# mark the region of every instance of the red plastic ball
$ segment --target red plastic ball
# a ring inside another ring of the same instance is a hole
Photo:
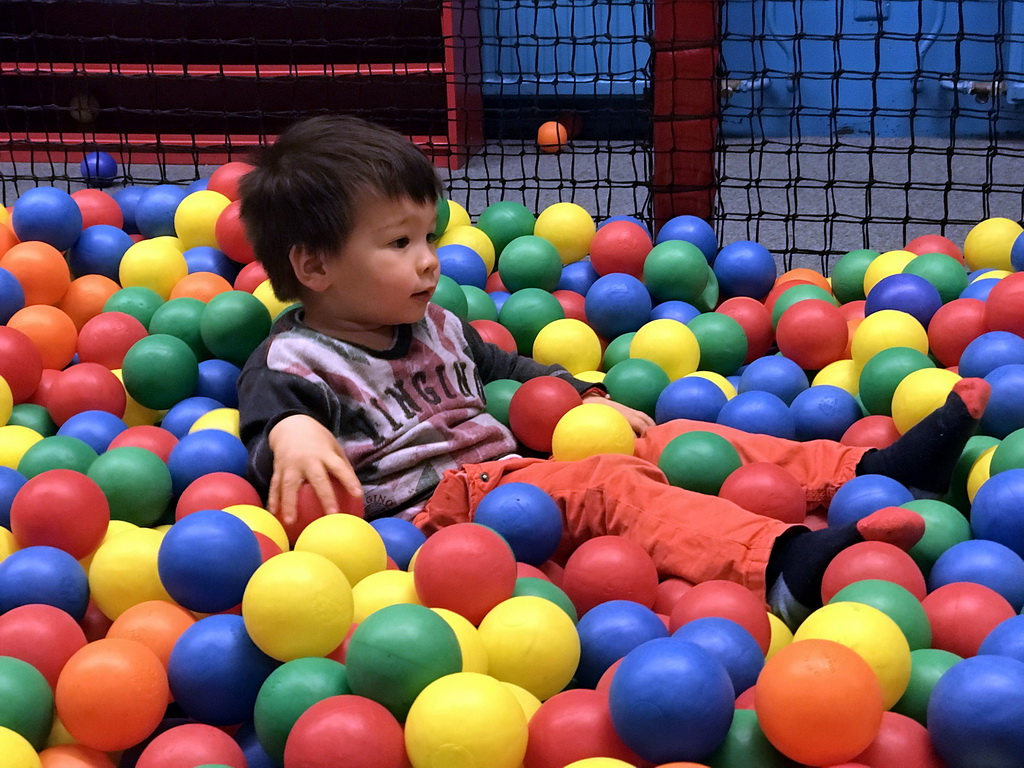
[[[43,604],[28,604],[15,607],[0,616],[0,656],[14,657],[31,664],[44,676],[51,687],[55,687],[60,673],[69,658],[87,643],[86,637],[81,627],[68,613],[54,606]]]
[[[77,348],[79,361],[97,363],[110,370],[121,369],[126,352],[137,342],[147,335],[147,329],[137,318],[126,313],[113,311],[103,312],[88,320],[79,331]]]
[[[105,638],[108,631],[112,624],[112,620],[103,613],[92,599],[90,598],[84,615],[79,624],[83,631],[88,643]]]
[[[240,745],[224,731],[211,725],[199,723],[186,723],[171,728],[157,735],[142,751],[136,763],[136,768],[194,768],[198,766],[212,764],[234,768],[247,768],[247,761]]]
[[[932,629],[932,647],[954,653],[964,658],[976,655],[981,643],[997,624],[1016,615],[1012,606],[1004,597],[990,588],[974,582],[956,582],[940,586],[921,600]]]
[[[247,264],[255,261],[255,255],[252,245],[248,239],[242,222],[239,215],[241,201],[235,200],[223,209],[219,215],[215,225],[215,238],[220,249],[233,261],[243,264]]]
[[[224,195],[230,200],[235,201],[239,198],[238,187],[239,179],[251,170],[253,166],[247,163],[239,161],[230,161],[222,165],[212,173],[207,183],[207,189],[218,192]]]
[[[791,288],[800,285],[817,285],[817,283],[806,279],[799,278],[795,279],[790,279],[780,282],[776,282],[764,300],[764,305],[770,314],[773,312],[775,304],[781,296],[784,293]]]
[[[160,427],[149,425],[137,425],[129,427],[114,437],[108,446],[108,450],[120,447],[136,447],[146,449],[158,456],[166,463],[169,458],[171,452],[178,441],[177,437],[169,431]]]
[[[570,763],[590,757],[613,758],[635,766],[639,761],[637,755],[622,742],[612,723],[607,692],[582,688],[563,691],[544,701],[529,721],[529,734],[526,754],[523,760],[523,768],[562,768]]]
[[[496,269],[487,278],[485,285],[485,291],[489,293],[498,291],[503,292],[507,292],[507,288],[504,284],[499,273]]]
[[[668,577],[659,582],[657,590],[657,596],[652,609],[657,613],[663,615],[670,615],[672,610],[680,598],[694,586],[691,582],[681,578],[673,577]]]
[[[558,301],[561,306],[567,319],[575,319],[585,323],[587,322],[585,307],[585,296],[574,291],[568,290],[556,290],[551,293]]]
[[[91,410],[98,410],[110,413],[120,418],[125,412],[127,397],[124,387],[119,379],[111,370],[97,362],[82,362],[62,371],[53,382],[47,397],[47,407],[54,422],[59,426],[78,413]]]
[[[656,566],[648,553],[638,544],[622,536],[606,535],[596,537],[583,542],[567,560],[560,586],[570,599],[581,617],[594,606],[612,600],[631,600],[649,608],[654,605],[658,595],[658,576]]]
[[[253,261],[242,267],[235,279],[232,287],[236,290],[244,291],[251,294],[264,282],[268,279],[267,273],[261,263],[257,261]]]
[[[530,450],[548,454],[552,451],[552,435],[559,420],[571,409],[582,404],[582,397],[567,380],[553,376],[541,376],[523,383],[510,398],[508,415],[510,428],[517,439]]]
[[[228,472],[213,472],[201,476],[192,481],[179,496],[175,511],[176,520],[180,520],[187,515],[200,510],[213,509],[224,509],[229,506],[243,504],[262,506],[262,501],[257,491],[244,477]]]
[[[855,582],[870,579],[886,580],[903,586],[919,600],[923,600],[927,592],[925,579],[919,567],[910,555],[892,544],[876,541],[863,541],[855,544],[841,551],[828,565],[822,578],[821,593],[823,602],[827,603],[838,591]]]
[[[290,732],[285,746],[284,761],[288,768],[331,768],[338,765],[347,768],[403,768],[408,765],[407,761],[402,727],[391,713],[382,705],[364,697],[353,695],[340,695],[323,699],[305,710],[296,721]]]
[[[807,504],[805,490],[792,474],[781,466],[766,462],[751,462],[731,472],[720,488],[719,495],[752,512],[789,523],[801,523],[806,516]]]
[[[764,355],[771,346],[774,339],[774,331],[772,325],[770,312],[764,304],[750,297],[742,296],[736,296],[728,299],[718,306],[715,311],[731,317],[739,323],[747,339],[748,345],[748,351],[744,362],[748,363]]]
[[[905,245],[904,250],[920,255],[928,253],[942,253],[955,259],[962,264],[966,263],[959,247],[951,240],[941,235],[935,234],[928,234],[914,238]]]
[[[692,620],[707,617],[719,617],[733,620],[749,631],[763,652],[767,653],[771,639],[771,628],[766,606],[748,589],[739,583],[723,580],[710,580],[696,585],[679,600],[670,615],[670,628],[672,632]]]
[[[896,428],[894,419],[890,416],[877,414],[863,417],[852,424],[841,437],[840,442],[846,445],[867,447],[881,449],[889,446],[900,437],[900,431]]]
[[[1024,336],[1024,312],[1020,311],[1024,303],[1024,272],[1017,272],[1006,276],[996,282],[985,301],[985,321],[989,331],[1004,331]]]
[[[838,307],[847,321],[856,320],[862,320],[865,318],[866,300],[855,300],[843,303]]]
[[[644,261],[654,245],[645,229],[632,221],[612,221],[599,228],[592,238],[590,246],[590,257],[593,268],[601,276],[611,273],[625,273],[643,281]]]
[[[945,764],[934,749],[927,727],[911,717],[891,711],[883,712],[881,727],[875,739],[868,748],[854,758],[856,762],[873,768],[944,768]]]
[[[43,361],[39,350],[29,337],[16,329],[0,324],[0,374],[10,387],[15,405],[27,402],[39,385],[43,369]]]
[[[516,577],[516,561],[511,549],[505,540],[492,529],[473,523],[458,523],[442,529],[430,536],[418,549],[413,570],[415,587],[420,600],[428,607],[445,608],[460,614],[476,626],[494,606],[513,596]]]
[[[478,319],[470,322],[470,324],[480,335],[483,340],[497,346],[506,352],[517,353],[517,346],[514,337],[506,327],[495,321],[484,319]]]
[[[66,551],[76,559],[81,559],[92,553],[99,545],[106,533],[110,518],[109,504],[100,486],[86,475],[67,469],[51,469],[28,479],[15,495],[10,512],[11,530],[20,547],[49,546]]]
[[[298,537],[307,526],[315,520],[325,515],[324,509],[312,486],[304,482],[299,489],[296,501],[296,520],[290,523],[283,523],[290,542],[294,544]],[[362,499],[354,496],[346,491],[339,481],[332,477],[331,482],[339,508],[339,512],[343,514],[349,514],[362,518],[365,512]]]
[[[124,223],[121,208],[115,199],[104,191],[96,189],[82,189],[71,194],[82,215],[82,230],[90,226],[101,224],[112,226],[121,229]]]
[[[949,367],[957,365],[964,350],[972,341],[988,331],[986,312],[987,302],[971,298],[957,298],[940,307],[931,318],[927,331],[930,350],[943,366]]]
[[[794,304],[781,313],[776,329],[776,339],[780,352],[806,370],[819,370],[842,357],[849,339],[847,321],[838,307],[823,300],[809,299]]]

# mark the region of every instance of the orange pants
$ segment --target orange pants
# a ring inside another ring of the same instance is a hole
[[[760,597],[765,598],[765,571],[775,538],[793,525],[753,513],[721,497],[693,492],[669,485],[656,462],[665,445],[681,433],[698,430],[715,432],[729,440],[744,463],[767,462],[782,466],[795,476],[805,490],[809,509],[828,504],[838,487],[853,477],[857,464],[867,449],[825,440],[798,442],[703,422],[676,420],[649,429],[636,442],[635,455],[603,454],[572,462],[530,458],[514,458],[466,465],[460,470],[446,473],[426,507],[416,516],[414,523],[428,533],[454,523],[472,521],[475,509],[485,494],[502,483],[527,482],[549,493],[563,511],[566,536],[571,546],[598,535],[622,535],[640,544],[652,557],[661,575],[679,577],[695,583],[724,578],[743,584]]]

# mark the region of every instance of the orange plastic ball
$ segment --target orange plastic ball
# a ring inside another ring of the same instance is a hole
[[[115,762],[104,752],[76,744],[62,744],[49,747],[38,754],[42,768],[115,768]]]
[[[24,292],[26,305],[44,304],[55,305],[61,300],[71,283],[71,277],[68,265],[60,251],[49,244],[37,241],[27,241],[11,247],[0,259],[0,266],[12,273],[19,282]]]
[[[78,332],[72,319],[58,308],[47,304],[35,304],[23,308],[15,313],[8,321],[8,326],[20,331],[30,339],[38,350],[42,358],[44,368],[61,370],[70,363],[76,351]]]
[[[128,608],[115,619],[107,633],[107,638],[119,638],[138,642],[151,649],[166,669],[175,643],[184,631],[190,627],[196,620],[195,616],[188,610],[176,604],[159,600],[152,600],[136,604]]]
[[[0,223],[0,257],[12,247],[19,243],[19,240],[9,225],[5,223]]]
[[[105,276],[97,274],[89,274],[78,278],[72,281],[67,291],[56,306],[70,317],[79,331],[91,319],[101,313],[106,302],[120,287],[115,281]]]
[[[547,153],[556,153],[562,149],[568,140],[568,131],[564,125],[555,121],[549,121],[544,123],[539,127],[537,137],[537,143],[541,150]]]
[[[232,285],[223,276],[210,272],[195,272],[187,275],[178,281],[172,289],[169,298],[171,300],[184,297],[196,299],[206,303],[216,295],[232,290]]]

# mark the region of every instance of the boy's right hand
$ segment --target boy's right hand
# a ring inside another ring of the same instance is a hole
[[[362,488],[354,470],[333,433],[313,418],[303,415],[293,415],[283,419],[272,428],[268,436],[268,442],[274,456],[274,467],[268,494],[268,510],[286,524],[293,523],[297,519],[296,501],[302,483],[309,482],[327,515],[340,512],[330,479],[333,475],[349,494],[362,498]]]

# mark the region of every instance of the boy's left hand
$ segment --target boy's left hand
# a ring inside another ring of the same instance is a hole
[[[635,409],[607,398],[601,395],[589,395],[583,399],[583,403],[598,403],[606,405],[620,412],[625,418],[637,436],[642,436],[646,429],[655,425],[654,419],[645,412]]]

